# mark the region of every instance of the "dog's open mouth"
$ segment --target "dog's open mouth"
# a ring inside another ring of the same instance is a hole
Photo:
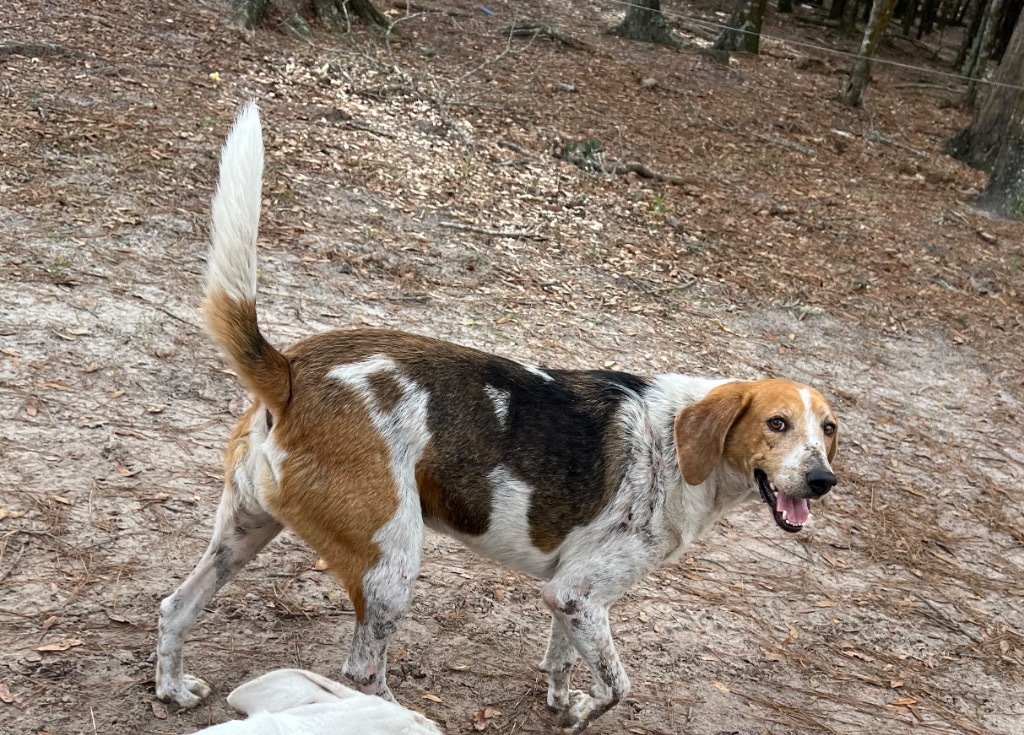
[[[788,532],[793,533],[800,531],[810,515],[808,499],[797,498],[776,491],[763,471],[755,470],[755,475],[761,496],[771,509],[775,521],[779,527]]]

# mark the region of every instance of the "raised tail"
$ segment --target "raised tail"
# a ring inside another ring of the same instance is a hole
[[[275,418],[280,416],[289,403],[291,395],[291,371],[287,358],[265,340],[258,327],[256,307],[257,267],[257,236],[261,202],[261,189],[264,154],[258,108],[250,101],[241,111],[222,150],[217,190],[212,203],[212,230],[203,313],[207,329],[247,388],[267,407]]]

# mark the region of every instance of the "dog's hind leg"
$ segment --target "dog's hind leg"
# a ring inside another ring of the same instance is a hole
[[[547,704],[550,709],[561,712],[568,708],[571,696],[578,693],[570,691],[569,686],[572,670],[579,656],[569,637],[569,633],[562,619],[553,614],[546,655],[538,668],[548,674],[548,685]]]
[[[208,548],[189,577],[169,596],[162,601],[159,615],[156,675],[156,694],[160,699],[175,703],[184,709],[194,707],[210,693],[210,686],[201,679],[183,673],[182,646],[185,638],[202,609],[215,593],[264,548],[282,530],[282,525],[264,510],[244,501],[228,481],[217,512],[212,537]]]

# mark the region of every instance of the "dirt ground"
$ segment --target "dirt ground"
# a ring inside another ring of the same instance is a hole
[[[268,155],[262,237],[261,314],[266,332],[281,346],[317,330],[368,324],[416,331],[545,365],[796,378],[822,388],[840,414],[839,486],[801,535],[782,534],[763,507],[739,513],[613,608],[614,634],[634,685],[628,699],[591,730],[600,733],[1024,733],[1024,547],[1022,477],[1024,226],[989,219],[969,204],[985,179],[941,154],[942,142],[968,120],[949,81],[916,71],[878,66],[863,109],[850,111],[837,101],[848,60],[789,43],[765,42],[763,55],[722,64],[706,53],[625,42],[603,34],[623,12],[615,0],[580,3],[446,0],[395,12],[398,34],[296,35],[283,26],[249,35],[225,23],[219,2],[22,1],[0,9],[0,724],[0,733],[185,733],[232,716],[223,698],[237,684],[274,668],[299,665],[338,678],[352,629],[352,606],[301,541],[284,534],[210,604],[186,646],[186,666],[216,686],[209,701],[193,712],[172,712],[154,699],[152,673],[156,604],[186,575],[204,548],[219,492],[220,449],[247,399],[202,332],[197,312],[217,151],[241,101],[255,96],[263,110]],[[392,648],[390,682],[398,697],[454,733],[550,733],[539,662],[548,628],[536,582],[475,557],[447,539],[430,536],[415,603]],[[940,67],[957,40],[950,33],[922,44],[892,39],[881,53],[907,63]],[[804,7],[799,22],[769,13],[767,33],[849,49]],[[500,29],[527,20],[561,28],[581,44],[505,36]],[[668,12],[715,19],[714,8],[669,2]],[[636,161],[663,178],[607,172]],[[566,149],[591,169],[557,158]]]

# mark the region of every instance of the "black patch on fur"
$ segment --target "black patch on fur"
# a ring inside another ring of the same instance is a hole
[[[488,531],[491,508],[491,472],[499,466],[534,489],[528,516],[533,543],[546,550],[554,548],[574,527],[588,523],[602,509],[618,485],[624,467],[611,467],[608,461],[621,439],[615,423],[622,402],[642,394],[649,384],[644,379],[622,372],[545,370],[550,380],[514,361],[473,352],[478,359],[460,360],[458,353],[402,366],[411,379],[429,391],[428,422],[433,437],[423,461],[431,468],[431,478],[440,488],[441,517],[455,530],[476,536]],[[510,397],[504,423],[500,421],[486,386],[505,393]]]
[[[268,431],[273,428],[274,424],[273,416],[269,410],[266,410],[265,415],[266,423],[266,427]]]

